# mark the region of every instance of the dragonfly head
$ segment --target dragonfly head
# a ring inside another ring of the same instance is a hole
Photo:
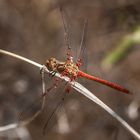
[[[46,59],[46,63],[45,66],[49,69],[47,70],[54,71],[55,71],[57,66],[57,62],[56,58],[53,58],[53,57],[49,59],[47,61]]]

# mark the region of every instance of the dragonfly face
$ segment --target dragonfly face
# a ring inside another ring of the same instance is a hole
[[[45,65],[48,69],[50,71],[56,71],[57,67],[57,63],[56,59],[52,57],[53,58],[51,58],[47,60],[46,59],[46,64]]]

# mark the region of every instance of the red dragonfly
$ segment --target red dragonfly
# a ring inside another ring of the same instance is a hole
[[[80,48],[80,53],[76,63],[74,63],[73,58],[71,51],[71,48],[69,43],[68,34],[64,18],[64,15],[61,7],[60,10],[62,17],[64,27],[65,35],[65,40],[67,48],[67,60],[65,62],[61,62],[54,58],[53,57],[47,60],[45,66],[51,71],[55,74],[57,72],[61,74],[62,76],[66,76],[70,78],[71,81],[73,81],[77,79],[78,77],[82,77],[87,79],[92,80],[105,85],[120,91],[127,94],[131,93],[130,91],[123,87],[117,84],[100,78],[92,75],[90,75],[80,70],[81,64],[82,66],[82,62],[81,55],[82,57],[82,52],[84,49],[83,43],[85,38],[85,30],[87,22],[87,20],[85,20],[83,31],[81,43]]]

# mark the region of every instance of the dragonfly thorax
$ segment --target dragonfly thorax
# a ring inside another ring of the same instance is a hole
[[[78,67],[75,63],[71,62],[68,61],[65,65],[66,69],[65,70],[67,74],[68,77],[74,79],[76,78],[78,73],[79,69]]]

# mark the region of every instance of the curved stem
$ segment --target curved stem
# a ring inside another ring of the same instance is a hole
[[[21,60],[31,64],[37,67],[42,68],[42,65],[38,63],[26,58],[21,56],[14,53],[13,53],[0,49],[0,53],[11,56],[13,57]]]

